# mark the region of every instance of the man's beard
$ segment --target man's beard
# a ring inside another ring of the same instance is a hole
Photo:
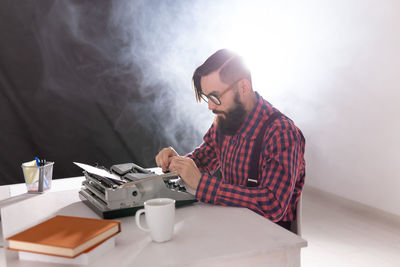
[[[243,123],[246,117],[246,111],[243,104],[239,101],[239,97],[236,93],[234,100],[235,106],[231,109],[226,112],[218,111],[213,111],[214,114],[224,114],[225,118],[220,117],[222,116],[217,116],[217,126],[223,135],[234,135],[241,126]]]

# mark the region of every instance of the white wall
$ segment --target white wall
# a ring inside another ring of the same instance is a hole
[[[197,114],[193,118],[204,133],[214,117],[205,105],[196,105],[192,91],[188,90],[192,70],[218,49],[226,47],[237,51],[247,59],[252,70],[254,88],[265,98],[293,119],[306,135],[307,184],[356,201],[400,215],[400,106],[400,0],[253,0],[249,1],[239,0],[211,1],[181,1],[187,4],[178,24],[172,28],[179,34],[168,39],[174,52],[154,61],[159,63],[164,58],[166,62],[174,61],[158,75],[182,85],[180,97],[187,96],[187,101],[178,100],[186,114]]]
[[[307,184],[321,189],[396,214],[400,216],[400,1],[394,0],[350,1],[298,1],[289,8],[292,20],[288,22],[297,36],[296,51],[285,91],[281,93],[274,93],[270,100],[293,118],[302,129],[306,136]]]

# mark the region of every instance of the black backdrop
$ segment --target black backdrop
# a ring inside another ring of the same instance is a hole
[[[202,132],[193,126],[196,116],[186,111],[186,106],[195,103],[190,86],[190,76],[195,66],[200,62],[188,63],[190,67],[183,75],[186,81],[184,85],[167,78],[160,77],[161,70],[157,70],[158,62],[153,58],[163,59],[166,52],[172,49],[167,43],[174,38],[174,23],[182,23],[173,19],[180,10],[173,5],[174,1],[26,1],[2,0],[0,7],[0,184],[24,182],[20,163],[32,160],[35,156],[55,162],[53,178],[61,178],[81,175],[81,170],[71,163],[75,161],[90,164],[96,163],[108,167],[117,163],[134,162],[145,167],[155,166],[154,156],[163,146],[172,145],[181,153],[189,152],[201,142]],[[170,14],[169,22],[173,26],[167,28],[156,13]],[[182,101],[183,97],[190,97],[192,102]],[[150,76],[152,69],[157,79]],[[153,30],[161,27],[161,33]],[[184,94],[178,91],[182,86]],[[198,60],[205,59],[199,56]]]

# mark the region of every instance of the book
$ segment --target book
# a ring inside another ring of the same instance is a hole
[[[89,249],[74,258],[70,258],[55,256],[36,253],[21,251],[18,252],[18,256],[20,260],[40,262],[46,262],[64,264],[83,265],[87,265],[91,264],[103,255],[115,247],[115,235],[92,248]]]
[[[79,255],[85,251],[97,245],[103,241],[115,235],[121,231],[121,225],[119,221],[68,216],[62,216],[58,215],[6,239],[10,242],[8,249],[12,250],[32,252],[60,256],[73,258]]]

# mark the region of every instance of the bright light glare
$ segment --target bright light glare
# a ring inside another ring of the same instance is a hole
[[[268,2],[264,2],[264,4],[252,5],[247,2],[238,3],[231,19],[224,18],[228,21],[224,33],[221,37],[221,43],[243,56],[252,73],[253,83],[254,89],[260,92],[264,92],[269,96],[275,95],[285,87],[285,81],[287,80],[288,72],[289,57],[294,48],[294,41],[290,40],[291,36],[290,31],[287,24],[286,15],[281,6],[274,6]]]

